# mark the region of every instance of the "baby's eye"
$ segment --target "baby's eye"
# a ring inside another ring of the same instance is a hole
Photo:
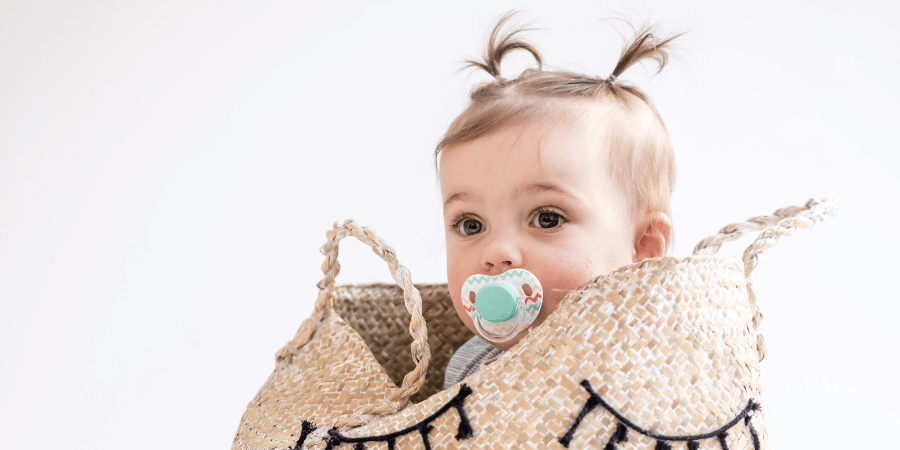
[[[484,226],[479,220],[468,218],[470,219],[463,219],[458,223],[457,228],[460,234],[467,236],[475,235],[484,231]]]
[[[551,211],[544,211],[538,213],[534,218],[532,226],[545,229],[554,228],[559,226],[565,223],[565,219],[559,214]]]

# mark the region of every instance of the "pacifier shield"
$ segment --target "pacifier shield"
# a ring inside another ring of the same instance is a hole
[[[463,284],[461,295],[463,307],[472,320],[474,327],[483,338],[493,342],[506,342],[530,326],[536,319],[542,305],[542,287],[536,276],[525,269],[512,269],[498,275],[492,276],[478,274],[470,276]]]

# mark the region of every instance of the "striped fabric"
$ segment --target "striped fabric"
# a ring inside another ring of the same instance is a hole
[[[474,373],[485,363],[500,355],[501,351],[483,339],[478,336],[475,336],[464,344],[454,353],[449,362],[445,374],[444,390],[458,383],[468,376]]]

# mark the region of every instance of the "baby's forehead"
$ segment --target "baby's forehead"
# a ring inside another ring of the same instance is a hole
[[[513,121],[491,132],[442,149],[438,161],[439,175],[444,175],[442,169],[450,160],[456,165],[476,166],[496,164],[535,164],[542,167],[576,170],[588,164],[594,169],[597,163],[606,163],[610,150],[607,136],[609,128],[602,117],[588,111],[578,111],[571,108],[563,114],[549,114]]]
[[[445,200],[455,192],[473,190],[490,191],[501,190],[503,186],[528,196],[540,192],[552,192],[554,186],[562,186],[571,191],[587,191],[612,178],[608,165],[609,158],[591,129],[581,126],[547,127],[545,123],[528,123],[501,129],[493,133],[460,145],[447,148],[441,156],[439,179]],[[523,186],[545,186],[551,189],[523,190]]]

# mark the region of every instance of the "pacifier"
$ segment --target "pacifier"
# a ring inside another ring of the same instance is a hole
[[[540,283],[536,276],[524,269],[512,269],[495,276],[476,274],[466,279],[462,288],[462,304],[472,320],[476,330],[486,339],[492,342],[506,342],[531,325],[535,320],[542,306],[543,291]]]

